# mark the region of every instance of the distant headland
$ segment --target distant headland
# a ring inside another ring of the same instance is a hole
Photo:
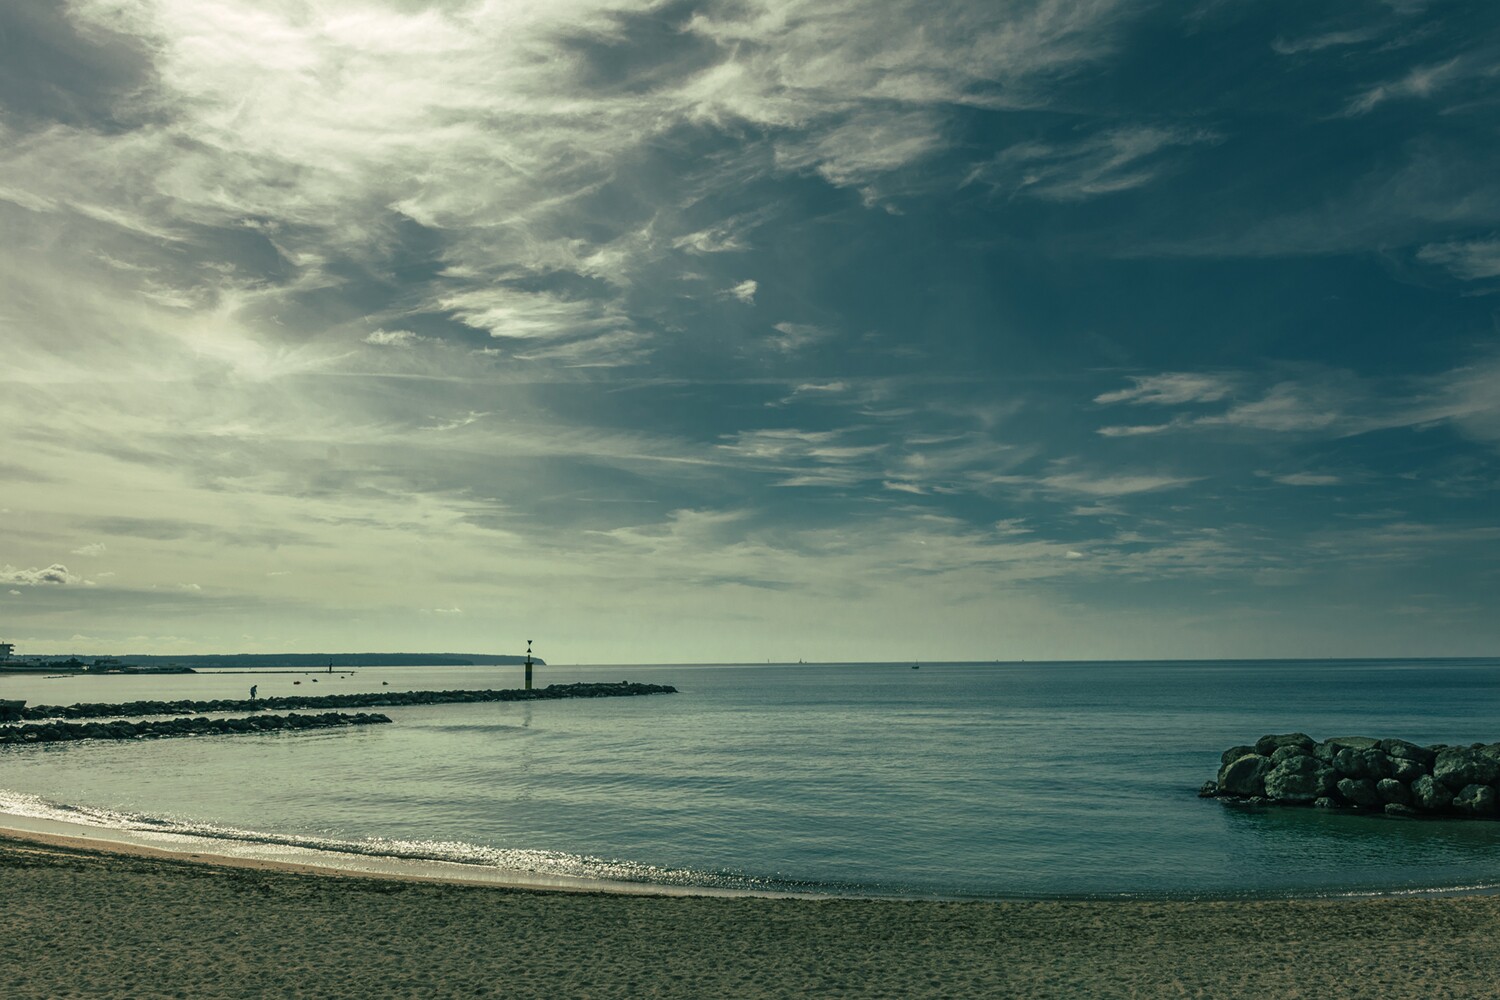
[[[14,669],[26,664],[50,669],[97,670],[103,672],[128,672],[132,667],[153,670],[169,667],[258,669],[263,668],[339,668],[385,666],[466,666],[521,665],[527,661],[524,655],[451,653],[287,653],[179,654],[167,655],[145,654],[122,654],[86,663],[77,657],[57,656],[32,656],[23,661],[10,660],[0,666]],[[546,665],[542,658],[532,657],[533,664]]]

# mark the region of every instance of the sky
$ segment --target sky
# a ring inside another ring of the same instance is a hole
[[[535,651],[553,663],[1495,655],[1500,640],[1500,5],[1490,0],[1178,0],[704,0],[5,0],[0,12],[0,631],[20,654],[329,651]]]

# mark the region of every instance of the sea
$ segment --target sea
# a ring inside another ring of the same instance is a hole
[[[1195,795],[1226,749],[1268,733],[1305,732],[1317,738],[1362,735],[1454,744],[1500,741],[1500,659],[1368,660],[722,665],[538,666],[538,684],[623,680],[674,685],[680,693],[654,696],[385,708],[394,725],[249,735],[0,746],[0,826],[50,823],[184,851],[289,859],[375,870],[406,864],[531,884],[579,884],[636,890],[939,899],[1048,898],[1226,898],[1500,890],[1500,822],[1412,820],[1300,808],[1233,805]],[[46,704],[247,697],[253,683],[261,696],[520,687],[521,667],[368,667],[339,673],[202,670],[192,675],[57,677],[0,675],[0,697]]]

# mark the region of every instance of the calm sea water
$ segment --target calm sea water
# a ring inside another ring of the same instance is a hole
[[[1500,823],[1409,821],[1299,809],[1236,808],[1194,794],[1217,769],[1221,750],[1271,732],[1402,737],[1422,743],[1500,740],[1500,660],[1366,661],[989,664],[539,668],[539,683],[624,679],[677,685],[681,694],[653,697],[384,709],[396,725],[309,733],[0,748],[0,809],[141,829],[206,832],[218,837],[467,862],[524,871],[681,885],[900,896],[1274,895],[1500,884]],[[203,672],[192,676],[46,679],[0,675],[0,697],[55,704],[152,698],[244,697],[251,682],[268,694],[520,686],[520,668],[365,668],[349,676]]]

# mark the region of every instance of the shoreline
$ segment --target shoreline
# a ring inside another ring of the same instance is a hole
[[[336,851],[238,839],[231,840],[180,833],[129,830],[0,812],[0,840],[31,842],[71,850],[144,858],[182,864],[283,872],[322,876],[393,880],[523,891],[674,897],[680,896],[826,899],[812,894],[627,882],[566,875],[551,875],[456,862]],[[242,848],[239,853],[225,852],[224,846],[231,843]]]
[[[321,996],[333,998],[435,996],[582,997],[782,997],[818,994],[854,998],[940,997],[1145,998],[1161,996],[1455,998],[1493,997],[1494,969],[1500,960],[1500,897],[1492,895],[1224,901],[942,901],[638,894],[473,884],[318,870],[254,860],[180,856],[140,847],[121,852],[92,841],[38,833],[21,840],[0,833],[0,963],[12,998]]]
[[[1110,905],[1151,904],[1220,904],[1500,897],[1500,881],[1459,885],[1372,887],[1264,892],[1118,893],[993,896],[865,894],[672,884],[524,871],[468,862],[329,849],[239,837],[225,837],[174,831],[129,829],[0,811],[0,840],[28,841],[67,849],[148,858],[170,862],[325,876],[396,880],[520,891],[578,893],[649,897],[761,898],[811,902],[834,900],[926,904],[1044,903]]]

